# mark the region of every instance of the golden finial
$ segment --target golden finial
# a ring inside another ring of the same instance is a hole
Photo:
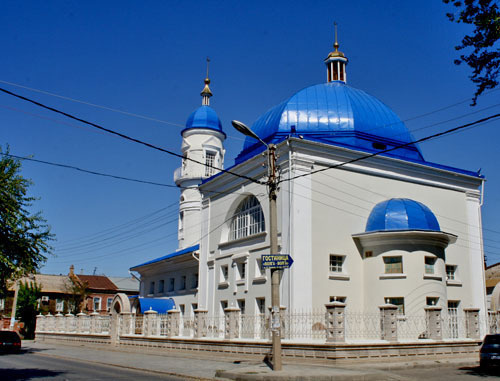
[[[201,93],[202,99],[202,105],[209,105],[209,98],[213,95],[209,87],[210,82],[209,75],[209,64],[210,60],[208,56],[206,59],[207,64],[206,69],[206,77],[204,81],[205,85]]]
[[[333,47],[334,47],[334,51],[330,53],[329,54],[327,58],[332,57],[341,57],[345,58],[345,55],[341,52],[338,50],[339,46],[340,46],[338,42],[338,37],[337,24],[338,23],[334,22],[334,33],[335,41]]]
[[[339,46],[337,36],[337,24],[338,23],[334,22],[335,38],[334,47],[336,52],[337,51],[338,51]]]

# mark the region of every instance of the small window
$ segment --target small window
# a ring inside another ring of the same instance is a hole
[[[63,312],[64,308],[64,301],[61,299],[56,299],[56,311],[59,312]]]
[[[198,287],[198,275],[199,277],[198,273],[194,273],[196,274],[193,274],[192,278],[191,287],[192,288],[194,289]]]
[[[220,282],[227,282],[228,280],[228,265],[221,265],[220,270]]]
[[[260,277],[265,276],[265,269],[262,268],[262,258],[260,257],[258,258],[256,258],[255,265],[255,277]]]
[[[330,296],[329,299],[330,303],[333,302],[347,303],[346,302],[346,297],[344,296]]]
[[[373,251],[365,251],[365,258],[369,258],[373,256]]]
[[[180,280],[180,285],[179,289],[182,290],[186,289],[186,277],[187,276],[183,275]]]
[[[403,273],[402,259],[401,255],[396,257],[385,257],[383,258],[385,266],[385,274]]]
[[[435,272],[435,266],[436,258],[434,257],[425,257],[425,273],[428,274],[434,274]]]
[[[108,297],[107,300],[107,311],[109,312],[111,309],[113,299],[112,297]]]
[[[159,287],[158,291],[159,293],[163,293],[164,291],[164,282],[165,284],[164,280],[160,280],[159,283]]]
[[[239,280],[244,280],[246,277],[246,262],[237,262],[236,267],[237,267],[238,277]]]
[[[375,142],[371,144],[374,149],[380,150],[384,150],[388,147],[384,144],[379,142]]]
[[[197,303],[192,303],[191,305],[191,309],[194,316],[194,311],[198,309],[198,305]]]
[[[155,292],[155,282],[153,281],[154,282],[150,282],[150,285],[149,294],[154,294]]]
[[[330,255],[329,262],[329,266],[330,272],[337,272],[341,273],[343,270],[343,264],[345,257],[343,256],[334,255]]]
[[[96,312],[101,310],[101,298],[99,297],[93,297],[93,311]]]
[[[426,297],[426,305],[429,306],[435,306],[437,305],[439,301],[439,297]]]
[[[0,311],[3,311],[5,308],[5,299],[0,299]]]
[[[175,278],[169,278],[168,291],[171,292],[175,290]]]
[[[453,265],[446,265],[446,272],[447,280],[456,280],[456,272],[457,266]]]
[[[238,306],[240,310],[241,314],[245,314],[245,299],[240,299],[236,302],[238,302]]]
[[[205,155],[205,176],[209,177],[215,174],[215,165],[216,153],[207,151]]]
[[[403,315],[404,315],[405,312],[404,299],[403,297],[386,297],[385,300],[387,304],[391,304],[397,306],[398,308],[398,314]]]
[[[261,297],[263,298],[256,298],[257,311],[255,311],[259,314],[265,314],[265,298]]]
[[[220,300],[220,305],[222,313],[223,314],[224,314],[224,310],[228,307],[228,303],[227,300],[222,300],[221,302]]]
[[[185,314],[185,306],[184,304],[180,304],[179,307],[180,313],[182,318]]]
[[[183,230],[184,222],[184,211],[181,211],[179,214],[179,222],[178,224],[179,230]]]

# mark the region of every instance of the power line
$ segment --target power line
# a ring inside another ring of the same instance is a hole
[[[160,147],[152,144],[110,129],[88,121],[50,106],[48,106],[39,102],[2,88],[0,88],[0,91],[17,98],[31,103],[35,105],[56,113],[57,113],[72,119],[91,126],[103,131],[130,141],[134,142],[170,155],[202,165],[202,166],[211,168],[223,172],[228,173],[234,176],[242,178],[258,184],[263,184],[265,183],[247,176],[239,174],[205,163],[199,161]]]
[[[331,169],[337,168],[373,157],[402,148],[418,143],[436,138],[462,130],[466,128],[474,126],[478,124],[483,123],[496,118],[500,117],[500,113],[498,113],[481,119],[459,126],[449,129],[445,131],[433,134],[417,140],[406,143],[374,153],[366,155],[337,164],[328,166],[306,173],[289,178],[280,180],[280,182],[290,181],[299,178],[308,176],[313,174]]]

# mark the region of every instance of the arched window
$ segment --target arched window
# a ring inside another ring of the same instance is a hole
[[[231,240],[237,239],[253,235],[265,231],[265,226],[264,217],[260,203],[255,196],[249,196],[241,202],[236,210],[231,222],[230,235]]]

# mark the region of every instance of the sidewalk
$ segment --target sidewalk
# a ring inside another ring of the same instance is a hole
[[[282,371],[274,372],[259,359],[230,354],[223,356],[209,355],[196,352],[191,353],[170,351],[162,351],[157,353],[151,348],[145,349],[137,348],[132,351],[124,351],[108,347],[63,345],[58,343],[24,341],[23,348],[41,356],[64,358],[91,363],[104,364],[124,368],[142,370],[190,379],[201,379],[264,380],[386,380],[390,379],[397,380],[402,378],[391,374],[389,370],[404,369],[419,366],[428,368],[432,366],[442,366],[446,364],[459,366],[466,365],[475,365],[474,359],[466,359],[462,358],[436,361],[428,360],[382,363],[346,363],[334,365],[311,363],[304,362],[296,363],[289,359],[284,363]]]

